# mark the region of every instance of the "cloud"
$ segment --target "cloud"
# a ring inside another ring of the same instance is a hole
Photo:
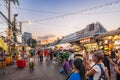
[[[38,37],[39,40],[46,40],[47,39],[57,37],[55,35],[51,34],[47,35]]]

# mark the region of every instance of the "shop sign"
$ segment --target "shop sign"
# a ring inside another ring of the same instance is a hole
[[[80,40],[80,43],[83,43],[90,42],[90,38],[87,38]]]

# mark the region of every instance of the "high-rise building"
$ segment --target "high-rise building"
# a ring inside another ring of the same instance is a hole
[[[24,46],[27,45],[27,41],[32,38],[32,34],[27,32],[24,32],[22,36],[22,43]]]

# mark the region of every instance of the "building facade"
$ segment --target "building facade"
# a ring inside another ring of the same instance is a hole
[[[22,45],[27,46],[27,41],[32,38],[32,34],[27,32],[24,32],[22,36]]]

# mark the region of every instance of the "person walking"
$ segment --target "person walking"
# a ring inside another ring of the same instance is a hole
[[[43,60],[43,56],[44,52],[42,49],[39,53],[40,62],[44,61]]]
[[[34,56],[31,55],[29,59],[29,68],[30,70],[34,70],[34,66],[35,62],[34,63],[35,59],[34,61]]]

